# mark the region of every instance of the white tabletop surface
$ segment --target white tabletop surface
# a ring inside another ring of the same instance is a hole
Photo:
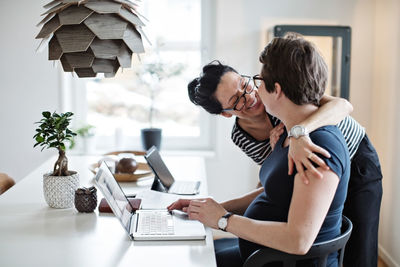
[[[44,163],[0,197],[0,266],[58,266],[93,266],[97,267],[106,266],[182,266],[187,267],[194,266],[209,267],[216,266],[211,230],[206,228],[207,236],[205,241],[131,241],[127,234],[118,221],[113,215],[99,214],[97,210],[93,213],[86,214],[77,212],[76,208],[64,209],[55,209],[48,206],[44,199],[42,185],[42,175],[52,169],[56,158],[52,158]],[[166,157],[165,161],[175,178],[201,180],[201,194],[207,194],[207,188],[204,161],[201,157]],[[91,186],[93,176],[88,168],[89,164],[96,162],[100,157],[89,156],[69,156],[69,168],[80,173],[80,186]],[[136,183],[122,183],[125,192],[131,193],[151,186],[152,179],[146,179]],[[101,193],[97,190],[99,202]]]

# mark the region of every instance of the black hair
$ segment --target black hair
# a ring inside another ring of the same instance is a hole
[[[223,75],[228,72],[233,72],[237,73],[237,71],[231,67],[227,65],[223,65],[220,61],[214,60],[203,67],[202,72],[199,77],[192,80],[188,85],[188,92],[189,98],[191,102],[204,108],[208,112],[212,114],[220,114],[222,111],[222,106],[220,102],[216,99],[215,94],[218,85]]]

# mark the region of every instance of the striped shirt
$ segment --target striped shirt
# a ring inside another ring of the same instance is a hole
[[[259,141],[257,140],[242,129],[239,125],[237,118],[232,130],[231,137],[232,141],[248,156],[254,160],[257,164],[261,165],[264,161],[270,154],[272,151],[269,138],[263,141]],[[346,142],[347,146],[349,150],[350,159],[352,159],[356,152],[360,143],[365,135],[365,129],[354,119],[350,116],[348,116],[337,125],[337,126],[342,133]],[[281,122],[278,118],[270,116],[270,119],[273,127],[277,126]]]

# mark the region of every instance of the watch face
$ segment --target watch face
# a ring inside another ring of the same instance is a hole
[[[305,131],[304,127],[300,126],[301,125],[296,125],[292,127],[291,132],[293,137],[297,138],[301,136],[305,135]]]
[[[295,136],[299,136],[302,132],[302,131],[301,127],[297,126],[298,127],[294,127],[293,131],[294,129],[294,134]]]
[[[227,219],[225,218],[220,218],[218,221],[218,226],[221,230],[226,228],[227,224]]]

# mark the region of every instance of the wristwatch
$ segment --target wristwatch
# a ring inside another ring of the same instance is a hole
[[[292,127],[289,132],[288,135],[289,139],[291,137],[293,137],[297,139],[302,136],[304,136],[308,135],[308,134],[305,127],[301,125],[296,125]]]
[[[225,231],[226,231],[226,230],[228,223],[228,218],[234,214],[230,212],[227,212],[226,214],[221,217],[218,221],[218,226],[220,230]]]

